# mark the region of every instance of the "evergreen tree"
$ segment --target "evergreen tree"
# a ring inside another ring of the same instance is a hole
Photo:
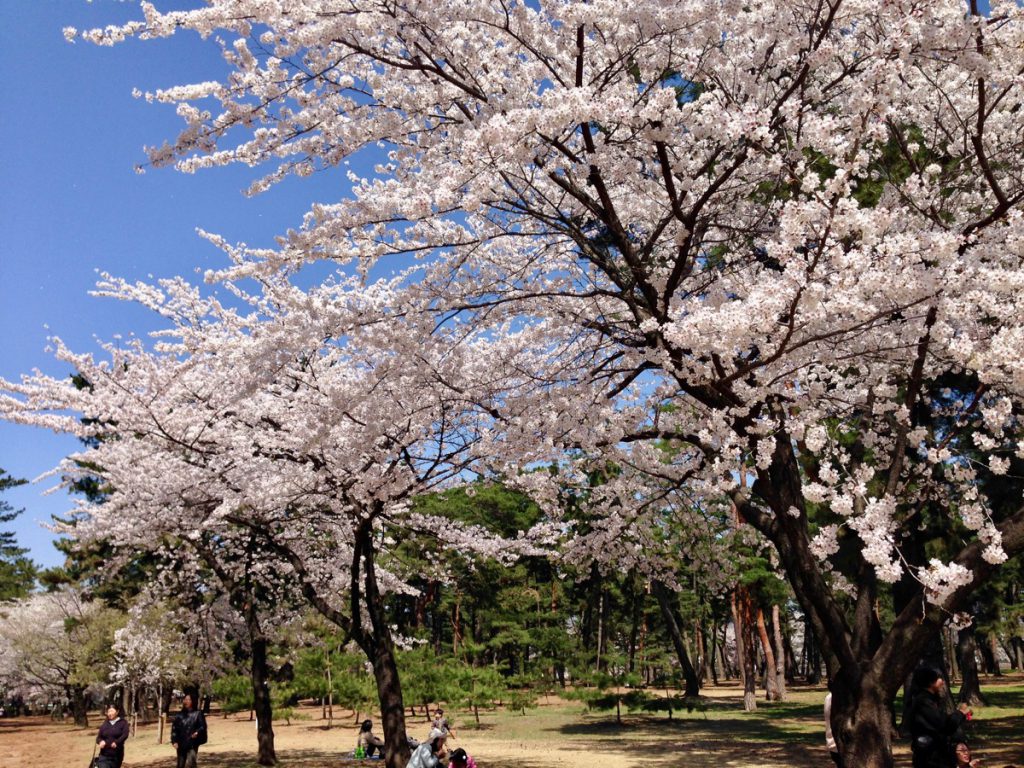
[[[0,602],[26,596],[31,591],[36,582],[37,569],[34,563],[25,556],[28,550],[17,545],[14,531],[0,530]],[[6,501],[0,499],[0,524],[7,524],[14,520],[24,510],[16,510]],[[24,480],[12,477],[0,468],[0,493],[14,487],[24,484]]]

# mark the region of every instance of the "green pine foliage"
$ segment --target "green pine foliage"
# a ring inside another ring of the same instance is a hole
[[[214,681],[212,687],[213,693],[222,711],[225,715],[239,712],[248,711],[253,708],[253,695],[251,681],[248,676],[236,673],[223,676]]]
[[[36,585],[37,569],[34,563],[25,556],[28,550],[18,546],[14,532],[0,529],[0,601],[15,599],[28,595]],[[0,525],[5,525],[13,521],[24,510],[16,510],[6,501],[0,498]],[[13,478],[0,468],[0,493],[23,484],[25,480]]]

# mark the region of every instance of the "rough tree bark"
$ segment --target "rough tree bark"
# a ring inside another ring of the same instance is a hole
[[[994,635],[990,633],[984,633],[978,636],[978,649],[984,662],[985,670],[985,674],[1000,676],[1002,675],[996,652],[997,648]]]
[[[982,558],[983,544],[975,541],[964,548],[953,560],[974,575],[971,582],[960,587],[938,605],[930,603],[920,590],[896,616],[888,633],[882,637],[876,612],[877,584],[862,571],[860,589],[850,621],[824,580],[820,564],[810,549],[805,508],[801,491],[801,475],[789,438],[777,438],[771,466],[759,471],[751,493],[742,488],[733,497],[743,517],[774,543],[797,599],[811,623],[822,650],[833,695],[832,726],[839,750],[847,764],[865,768],[892,768],[893,715],[892,704],[900,685],[920,660],[930,642],[934,642],[949,615],[966,609],[973,591],[997,568]],[[1024,506],[999,524],[1005,552],[1011,556],[1024,549]],[[753,494],[769,506],[771,513],[752,500]],[[785,416],[780,410],[776,415],[784,426]]]
[[[962,678],[957,700],[970,705],[984,705],[986,702],[980,688],[980,681],[976,656],[977,650],[974,625],[959,630],[957,640],[957,652]]]
[[[744,711],[756,711],[756,648],[753,635],[754,618],[749,596],[744,587],[738,587],[733,591],[732,602],[736,638],[737,656],[737,670],[744,689]]]
[[[371,661],[377,686],[385,745],[385,757],[387,768],[404,768],[408,762],[410,754],[406,733],[402,692],[390,629],[384,609],[383,600],[377,583],[371,521],[365,520],[358,527],[356,533],[356,557],[353,566],[353,581],[358,585],[360,555],[362,559],[365,596],[365,605],[370,618],[371,628],[369,632],[361,627],[358,610],[353,610],[353,620],[352,635]],[[353,598],[358,600],[358,588]]]
[[[250,669],[253,692],[254,710],[257,718],[258,764],[262,766],[272,766],[277,762],[272,723],[272,708],[268,681],[269,675],[269,667],[267,659],[267,640],[259,629],[255,616],[251,624],[247,615],[246,622],[251,637],[252,653]],[[255,610],[248,613],[255,614]]]
[[[81,727],[89,727],[88,716],[88,702],[85,695],[85,687],[80,685],[69,685],[65,685],[65,694],[69,700],[73,718],[76,726]]]

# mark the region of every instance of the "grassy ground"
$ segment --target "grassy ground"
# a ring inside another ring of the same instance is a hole
[[[479,729],[468,713],[455,713],[456,738],[451,745],[466,748],[482,768],[598,768],[626,766],[645,768],[690,768],[708,766],[735,768],[824,767],[832,765],[824,749],[821,720],[823,689],[798,688],[784,704],[759,702],[757,712],[742,713],[738,687],[709,688],[696,710],[665,714],[623,713],[623,723],[616,723],[614,712],[586,712],[583,705],[552,699],[524,715],[502,711],[483,713]],[[991,706],[977,709],[970,727],[975,752],[987,768],[1024,765],[1024,678],[1019,675],[982,681]],[[18,721],[0,720],[0,765],[22,765],[37,768],[86,767],[94,733],[43,719]],[[308,719],[275,724],[278,753],[284,768],[369,768],[380,763],[347,759],[356,738],[353,716],[329,730],[319,718],[320,709],[308,708],[303,713]],[[210,717],[210,742],[201,753],[201,768],[254,768],[255,729],[244,716],[225,718]],[[157,745],[155,725],[143,727],[128,744],[126,768],[173,768],[174,760],[168,744]],[[410,734],[423,738],[430,726],[421,718],[409,722]],[[905,741],[897,744],[897,766],[910,765]]]

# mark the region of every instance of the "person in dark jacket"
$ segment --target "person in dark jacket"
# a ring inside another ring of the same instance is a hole
[[[186,694],[183,701],[183,707],[173,721],[171,733],[172,746],[177,750],[177,768],[197,768],[197,753],[199,746],[207,742],[207,728],[204,714],[195,708],[191,694]]]
[[[129,735],[129,724],[123,719],[120,707],[111,703],[106,710],[107,720],[100,726],[96,740],[99,751],[98,765],[102,768],[120,768],[124,758],[124,743]]]
[[[939,671],[929,667],[920,667],[913,675],[912,688],[915,692],[909,711],[909,718],[914,768],[956,768],[956,758],[953,751],[953,745],[963,740],[962,726],[972,712],[963,702],[953,713],[947,713],[944,708],[942,694],[946,684]]]

